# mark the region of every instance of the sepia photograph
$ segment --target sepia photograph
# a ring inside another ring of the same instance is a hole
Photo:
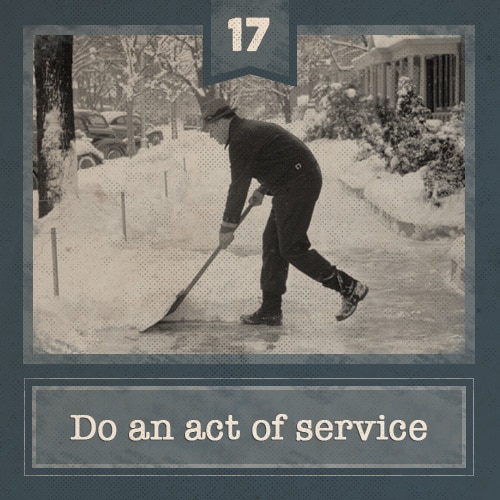
[[[414,355],[471,356],[473,350],[467,328],[466,287],[466,236],[467,205],[473,206],[466,142],[468,128],[466,46],[465,35],[438,34],[297,35],[297,86],[249,75],[203,87],[203,37],[198,34],[113,34],[33,35],[33,45],[24,48],[33,70],[25,78],[25,93],[31,84],[33,103],[26,126],[31,127],[32,185],[25,203],[32,212],[32,335],[25,337],[35,355],[340,355],[345,356]]]

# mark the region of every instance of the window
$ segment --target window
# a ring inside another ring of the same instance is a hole
[[[107,123],[103,117],[99,115],[88,115],[87,118],[90,124],[91,125],[98,128],[106,128],[108,127]]]
[[[80,129],[81,131],[85,131],[86,129],[86,128],[82,119],[78,117],[76,117],[74,121],[75,126],[75,130]]]

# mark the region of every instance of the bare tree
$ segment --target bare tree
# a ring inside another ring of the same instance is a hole
[[[72,78],[72,52],[73,40],[72,36],[60,35],[39,35],[35,37],[34,50],[34,63],[36,90],[36,123],[37,139],[36,144],[38,175],[39,217],[45,216],[67,195],[76,194],[77,188],[76,170],[77,166],[76,157],[72,144],[75,138],[73,107]]]
[[[116,40],[109,36],[81,36],[74,36],[73,55],[73,82],[75,91],[74,96],[74,105],[91,109],[103,109],[105,103],[115,99],[115,108],[122,99],[122,93],[120,88],[117,84],[118,76],[122,71],[124,63],[124,57]]]
[[[171,35],[169,36],[160,37],[157,54],[158,60],[166,75],[183,81],[196,98],[201,107],[202,104],[205,100],[221,96],[219,86],[215,85],[203,87],[203,41],[201,36],[189,35]]]

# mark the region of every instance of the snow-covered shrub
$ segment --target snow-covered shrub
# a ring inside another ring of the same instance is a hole
[[[464,131],[464,106],[462,104],[452,109],[452,116],[449,122],[443,124],[442,127],[427,140],[427,146],[432,157],[428,162],[424,176],[424,184],[427,196],[435,201],[439,199],[452,194],[465,187],[465,170],[464,147],[465,142]]]
[[[430,111],[424,105],[422,98],[416,93],[416,89],[409,78],[403,76],[398,83],[398,101],[395,109],[391,109],[387,103],[376,99],[372,101],[367,100],[366,112],[373,117],[367,119],[359,145],[358,160],[364,160],[374,153],[385,159],[386,171],[403,175],[418,171],[424,167],[421,173],[427,197],[434,200],[453,194],[464,187],[465,179],[464,146],[464,108],[462,104],[453,109],[451,120],[445,123],[430,119]]]
[[[315,89],[313,96],[325,111],[324,120],[320,123],[316,123],[307,128],[307,139],[312,140],[321,138],[340,139],[356,139],[360,138],[369,118],[365,101],[360,96],[356,90],[352,85],[348,85],[335,83],[328,85],[323,84]]]
[[[398,82],[397,103],[395,113],[387,119],[382,132],[382,140],[392,148],[393,155],[386,157],[388,170],[402,174],[417,171],[429,161],[424,135],[428,133],[426,122],[430,115],[430,110],[424,106],[423,99],[417,94],[415,86],[408,77],[401,77]]]
[[[307,110],[309,106],[309,96],[307,95],[299,95],[297,98],[297,104],[293,110],[292,117],[292,121],[296,121],[303,120],[305,113]]]
[[[389,99],[382,99],[378,96],[374,98],[370,97],[363,99],[367,118],[361,138],[358,142],[359,150],[359,160],[363,160],[374,154],[384,157],[388,145],[383,141],[383,131],[389,121],[393,119],[395,111],[389,105]]]

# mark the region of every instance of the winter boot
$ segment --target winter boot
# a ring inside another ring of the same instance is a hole
[[[343,321],[352,315],[356,310],[358,303],[365,298],[368,292],[368,287],[353,278],[344,272],[333,267],[330,271],[328,276],[322,282],[325,287],[332,289],[338,292],[342,295],[342,305],[340,310],[336,317],[337,321]]]
[[[342,298],[342,303],[341,308],[339,312],[336,316],[337,321],[342,321],[348,318],[356,311],[358,303],[365,298],[368,293],[369,288],[358,281],[356,281],[353,289],[348,296],[344,295]]]
[[[274,313],[267,313],[262,311],[262,308],[261,308],[252,314],[248,315],[243,315],[239,318],[243,324],[250,325],[282,326],[282,312]]]
[[[281,326],[282,322],[282,311],[281,313],[282,296],[279,294],[263,292],[263,299],[262,306],[255,312],[253,314],[240,316],[240,319],[243,324],[254,325]]]

